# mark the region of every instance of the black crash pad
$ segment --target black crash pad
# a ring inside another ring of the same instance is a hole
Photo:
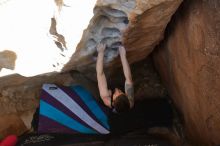
[[[124,136],[116,137],[109,135],[102,136],[94,135],[79,135],[59,134],[28,134],[20,137],[17,146],[173,146],[162,140],[146,135],[140,135]]]

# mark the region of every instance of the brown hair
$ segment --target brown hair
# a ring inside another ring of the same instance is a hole
[[[115,100],[114,102],[113,100],[113,103],[115,110],[119,113],[127,112],[130,108],[130,104],[128,98],[125,94],[122,94],[118,96]]]

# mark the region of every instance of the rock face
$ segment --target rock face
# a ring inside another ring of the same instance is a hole
[[[7,115],[8,114],[1,116],[0,121],[0,139],[1,139],[11,134],[21,135],[22,134],[28,130],[24,123],[19,116],[13,114]]]
[[[220,4],[220,0],[207,0],[203,1],[197,0],[185,0],[183,4],[173,19],[167,30],[166,38],[154,54],[156,65],[176,105],[182,114],[183,117],[188,139],[193,140],[198,145],[211,146],[220,144],[220,92],[220,48]]]
[[[98,0],[96,5],[94,9],[94,15],[90,22],[90,24],[84,32],[81,40],[77,47],[76,51],[73,55],[71,59],[65,66],[62,71],[67,71],[75,68],[80,70],[92,68],[93,69],[95,64],[97,55],[96,51],[96,47],[97,43],[105,43],[107,47],[105,54],[106,67],[110,65],[112,69],[120,65],[118,55],[117,47],[122,44],[124,44],[128,52],[128,59],[130,63],[138,61],[146,57],[153,49],[159,42],[163,37],[164,31],[171,17],[178,7],[183,0],[128,0],[130,1],[124,0],[117,1],[115,0]]]

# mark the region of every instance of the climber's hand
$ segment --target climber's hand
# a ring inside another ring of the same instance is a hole
[[[126,55],[126,51],[124,47],[122,46],[120,46],[119,49],[119,53],[122,57],[122,55]]]
[[[97,46],[97,50],[100,54],[100,52],[104,52],[105,51],[106,45],[101,43],[100,42]]]

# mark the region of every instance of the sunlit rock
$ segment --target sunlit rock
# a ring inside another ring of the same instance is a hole
[[[84,69],[88,70],[92,70],[95,64],[97,55],[96,46],[99,43],[103,43],[107,45],[107,48],[105,52],[105,58],[106,66],[112,66],[111,69],[120,65],[118,57],[118,46],[124,44],[127,50],[128,54],[128,59],[130,63],[135,62],[140,60],[146,57],[160,41],[163,37],[163,33],[171,17],[176,10],[180,4],[182,0],[128,0],[130,1],[124,0],[117,1],[115,0],[98,0],[96,5],[94,9],[94,15],[90,22],[89,26],[84,32],[82,38],[77,47],[76,50],[71,59],[65,66],[62,71],[67,71],[75,68],[80,70]]]
[[[15,66],[15,64],[16,58],[17,58],[15,53],[11,51],[5,50],[1,52],[0,53],[0,72],[2,68],[5,68],[13,70]]]

